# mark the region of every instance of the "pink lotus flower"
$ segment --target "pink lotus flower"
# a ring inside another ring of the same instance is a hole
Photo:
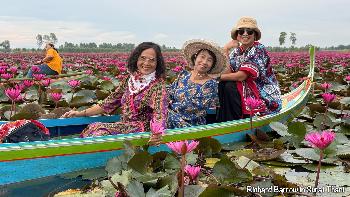
[[[186,174],[190,177],[192,181],[195,181],[197,178],[200,172],[201,168],[200,166],[196,166],[186,165],[185,170]]]
[[[81,83],[80,80],[70,80],[69,79],[68,84],[71,88],[76,88],[81,85],[79,84]]]
[[[115,197],[122,197],[122,195],[118,190],[115,194]]]
[[[262,100],[253,98],[252,97],[248,97],[245,102],[246,102],[246,104],[249,109],[250,110],[252,111],[257,109],[263,104]]]
[[[345,79],[347,82],[350,81],[350,75],[349,75],[345,77]]]
[[[10,71],[12,74],[16,74],[18,70],[17,67],[12,67],[11,66]]]
[[[89,75],[93,74],[93,70],[89,69],[90,70],[85,70],[85,74]]]
[[[33,73],[37,73],[41,71],[40,67],[36,66],[32,66],[31,69]]]
[[[325,88],[325,92],[326,91],[332,87],[333,86],[329,83],[326,82],[320,85],[324,90]]]
[[[154,120],[153,118],[150,123],[150,128],[152,133],[155,134],[164,134],[164,129],[165,131],[164,125],[163,127],[162,122]]]
[[[19,91],[22,92],[25,88],[26,86],[22,83],[20,84],[15,85],[15,89],[21,90]]]
[[[323,150],[326,148],[334,141],[336,134],[330,130],[325,130],[320,133],[321,132],[313,132],[309,133],[305,136],[305,140],[309,142],[313,147]]]
[[[5,90],[5,94],[13,101],[14,101],[18,98],[20,94],[20,90],[19,90],[15,88],[9,88]]]
[[[49,78],[45,79],[44,78],[41,82],[42,85],[47,87],[48,86],[50,85],[51,81],[51,79]]]
[[[176,66],[176,67],[172,69],[172,71],[177,72],[179,72],[183,70],[184,69],[180,66]]]
[[[59,102],[57,101],[61,100],[62,96],[62,93],[50,93],[50,95],[51,99],[55,102]]]
[[[327,93],[323,93],[322,96],[325,103],[328,104],[330,103],[336,99],[336,95],[335,94]]]
[[[171,142],[166,145],[173,151],[179,154],[181,154],[183,155],[192,151],[198,146],[199,142],[197,141],[192,141],[190,144],[186,139],[185,141]]]
[[[47,75],[43,74],[33,74],[34,79],[38,81],[43,80],[41,79],[45,79],[43,78]]]
[[[103,76],[102,79],[106,81],[111,81],[111,78],[107,77],[108,76]]]
[[[1,74],[1,77],[5,79],[5,80],[9,80],[9,79],[13,78],[13,74],[7,73],[3,73],[5,74]]]
[[[27,88],[31,87],[34,83],[33,81],[29,80],[24,80],[23,83]]]

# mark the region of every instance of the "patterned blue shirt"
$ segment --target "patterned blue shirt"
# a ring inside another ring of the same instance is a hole
[[[190,80],[191,73],[184,70],[179,75],[176,80],[172,83],[169,89],[170,103],[168,114],[168,119],[167,126],[169,129],[174,128],[178,128],[206,124],[205,117],[207,113],[207,109],[211,108],[216,106],[218,102],[218,90],[217,81],[213,79],[207,81],[203,84],[199,84],[195,83]]]

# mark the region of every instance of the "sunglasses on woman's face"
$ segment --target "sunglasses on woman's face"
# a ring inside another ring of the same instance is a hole
[[[247,28],[240,28],[242,29],[238,29],[237,31],[239,35],[243,35],[245,31],[246,32],[247,32],[248,35],[253,35],[254,31],[254,30]]]

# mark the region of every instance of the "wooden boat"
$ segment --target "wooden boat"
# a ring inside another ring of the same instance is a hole
[[[99,167],[105,165],[107,160],[122,153],[123,149],[123,142],[127,140],[136,146],[141,146],[148,143],[149,137],[149,132],[111,136],[65,139],[35,142],[27,142],[11,144],[0,144],[0,175],[1,173],[0,185],[4,185],[49,176],[85,169]],[[178,129],[167,130],[163,138],[164,143],[174,141],[203,138],[211,136],[223,143],[235,142],[244,140],[247,133],[251,132],[249,119],[243,119],[241,120],[231,121]],[[314,60],[315,54],[313,46],[310,50],[310,67],[308,77],[299,87],[288,93],[282,96],[283,102],[283,106],[281,112],[260,117],[253,117],[253,127],[265,131],[269,130],[269,123],[273,121],[285,122],[292,119],[298,115],[306,104],[312,88],[314,72]],[[158,147],[150,147],[150,152],[167,150],[167,146],[163,144]]]

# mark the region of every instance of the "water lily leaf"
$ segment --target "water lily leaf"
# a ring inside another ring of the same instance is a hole
[[[82,176],[82,179],[85,180],[94,180],[102,177],[106,177],[107,173],[106,172],[103,168],[96,168],[92,169],[87,169],[79,171],[78,171],[71,173],[63,174],[59,175],[60,178],[67,179],[73,179],[77,177]]]
[[[198,150],[198,152],[207,156],[211,156],[212,154],[216,154],[220,152],[221,150],[221,145],[219,141],[213,138],[200,138],[199,140],[198,138],[199,144],[196,149]]]
[[[246,157],[242,156],[241,156],[237,159],[236,160],[237,164],[242,168],[248,169],[251,173],[253,169],[259,167],[260,165],[256,162]]]
[[[140,173],[145,173],[147,172],[152,161],[152,157],[148,152],[144,151],[145,152],[140,152],[135,154],[128,162],[128,166],[135,170],[136,171]]]
[[[312,148],[299,148],[295,150],[295,153],[307,159],[315,161],[318,161],[320,157],[318,153]],[[323,162],[329,164],[335,164],[336,159],[330,158],[325,157],[322,161]]]
[[[302,159],[298,158],[295,158],[292,154],[288,152],[285,152],[279,156],[278,160],[289,163],[298,164],[302,164],[313,163],[309,161],[304,160],[306,159],[300,158]]]
[[[289,134],[288,131],[288,127],[285,125],[279,122],[272,122],[268,125],[281,136],[291,136],[290,132]]]
[[[339,158],[344,159],[350,159],[350,144],[348,143],[349,144],[339,145],[337,147],[337,152],[336,154]]]
[[[350,104],[350,97],[343,97],[343,98],[339,100],[339,102],[346,105]]]
[[[229,151],[242,149],[249,144],[251,143],[249,142],[233,142],[231,143],[227,143],[221,144],[222,148],[222,150],[226,150]]]
[[[192,165],[196,163],[198,158],[198,154],[196,154],[192,152],[187,154],[186,155],[186,160],[187,164],[191,164]]]
[[[323,129],[326,125],[331,125],[332,123],[332,121],[329,116],[323,114],[320,114],[316,115],[316,116],[313,123],[315,127],[319,130]]]
[[[206,158],[206,160],[205,158],[206,162],[204,166],[206,167],[213,168],[215,164],[219,161],[221,160],[217,158]]]
[[[214,165],[213,170],[213,176],[215,176],[219,182],[223,184],[226,183],[239,183],[247,181],[251,181],[253,178],[250,172],[246,169],[242,169],[238,167],[231,161],[226,157],[224,157]]]
[[[242,196],[247,196],[250,194],[245,191],[247,190],[242,190],[235,187],[224,186],[210,185],[198,196],[201,197],[207,197],[218,196],[223,197]]]
[[[77,106],[86,105],[92,102],[96,99],[96,96],[93,90],[81,90],[76,93],[75,93],[73,98],[70,103],[71,106]]]
[[[275,149],[271,148],[263,148],[265,149],[260,149],[256,151],[253,158],[252,159],[256,161],[264,161],[273,160],[277,158],[283,153],[286,151],[284,149],[280,150]]]
[[[168,154],[165,159],[164,162],[164,168],[167,169],[180,169],[180,161],[176,158],[175,157],[173,154]]]
[[[146,197],[171,197],[172,195],[171,191],[169,190],[169,186],[165,186],[163,187],[158,190],[156,190],[152,188],[150,188],[146,194]]]
[[[254,150],[252,149],[241,149],[243,150],[231,151],[225,154],[229,157],[237,157],[244,156],[248,158],[253,158],[254,156]]]
[[[337,133],[336,136],[335,140],[336,144],[350,144],[350,140],[344,135],[346,134],[341,133]]]
[[[197,185],[186,185],[184,189],[185,189],[184,194],[184,196],[189,197],[197,197],[206,189],[201,186]]]
[[[335,126],[335,131],[338,133],[343,133],[344,135],[348,135],[349,137],[350,133],[350,126],[348,125],[341,125],[336,127]],[[350,124],[350,120],[349,118],[349,122]]]
[[[133,147],[129,141],[125,141],[123,144],[124,149],[124,153],[123,154],[113,158],[109,160],[108,161],[105,168],[109,175],[112,175],[116,173],[120,173],[122,170],[126,170],[128,165],[128,161],[134,156],[135,152]]]
[[[262,166],[259,166],[255,168],[252,170],[253,177],[254,176],[268,177],[270,175],[269,171],[266,167]]]
[[[109,92],[115,89],[115,88],[114,84],[110,81],[102,81],[100,85],[100,87],[101,89],[106,91]]]
[[[304,138],[304,137],[306,133],[306,129],[304,124],[300,122],[293,122],[288,125],[288,133],[292,134],[293,135],[298,137],[299,138]]]
[[[159,187],[161,188],[167,185],[169,186],[170,191],[172,195],[176,195],[175,194],[178,188],[178,180],[176,174],[172,174],[174,175],[170,175],[163,177],[161,177],[158,182],[158,189]],[[185,192],[186,194],[186,191]]]
[[[109,96],[110,93],[106,91],[102,90],[96,90],[96,96],[98,100],[102,100]]]
[[[14,111],[11,118],[11,120],[15,120],[28,119],[33,119],[33,117],[31,113],[23,112],[17,112],[14,116]],[[5,116],[6,118],[6,115]]]
[[[126,189],[129,195],[135,197],[145,197],[144,189],[143,184],[135,180],[131,181],[127,186]]]

